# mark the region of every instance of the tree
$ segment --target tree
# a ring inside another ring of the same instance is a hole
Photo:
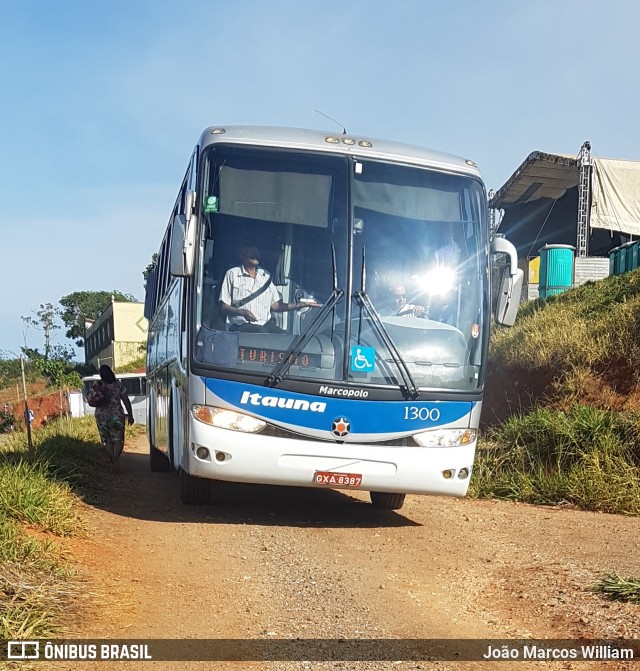
[[[151,261],[142,273],[143,275],[144,282],[143,286],[146,288],[147,281],[149,274],[155,270],[157,263],[158,257],[158,253],[154,252],[151,257]]]
[[[21,378],[21,368],[19,358],[10,357],[8,352],[0,351],[0,389],[15,385]]]
[[[44,352],[41,356],[46,360],[49,358],[52,347],[52,341],[55,331],[61,329],[60,325],[55,322],[61,315],[61,310],[50,303],[45,304],[41,304],[39,310],[32,310],[36,317],[28,316],[22,316],[21,319],[28,327],[32,327],[37,330],[42,331],[44,339]],[[26,347],[26,329],[25,331],[25,346],[22,350],[31,349]],[[31,351],[37,352],[36,349]]]
[[[81,387],[81,377],[68,360],[62,359],[50,359],[48,360],[36,360],[35,365],[40,372],[49,382],[53,386],[58,388],[69,387]]]
[[[73,371],[72,359],[74,354],[73,347],[52,343],[55,332],[61,328],[57,321],[61,315],[61,309],[50,303],[40,305],[40,309],[32,311],[36,317],[26,316],[20,317],[27,326],[42,331],[44,339],[44,352],[40,352],[38,348],[29,347],[26,343],[26,330],[25,334],[25,344],[21,349],[23,354],[31,365],[54,386],[59,387],[67,386],[72,383],[76,385],[79,375]]]
[[[80,387],[81,379],[72,362],[74,352],[71,347],[62,345],[54,345],[49,348],[48,355],[45,357],[38,349],[30,348],[26,346],[21,348],[22,352],[27,359],[27,363],[36,370],[39,374],[47,379],[49,384],[55,387],[61,388],[66,387]]]
[[[93,320],[97,319],[113,300],[117,302],[136,302],[136,297],[114,290],[112,291],[86,291],[74,292],[61,298],[59,302],[63,309],[60,316],[67,329],[65,334],[67,338],[74,340],[77,347],[84,347],[85,319]]]

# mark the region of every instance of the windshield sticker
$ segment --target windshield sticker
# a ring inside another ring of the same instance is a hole
[[[205,212],[208,213],[214,212],[218,212],[218,200],[217,196],[207,196],[205,203]]]
[[[371,347],[365,347],[356,345],[351,348],[351,370],[355,372],[373,372],[375,369],[375,348]]]

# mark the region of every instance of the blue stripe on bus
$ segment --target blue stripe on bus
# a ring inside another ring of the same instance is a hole
[[[469,415],[475,404],[471,402],[453,401],[425,402],[403,401],[369,401],[321,396],[312,396],[260,386],[209,378],[202,378],[207,390],[216,398],[206,401],[215,405],[217,399],[225,406],[249,413],[267,421],[330,432],[333,421],[342,417],[350,422],[350,434],[395,433],[407,433],[454,423]]]

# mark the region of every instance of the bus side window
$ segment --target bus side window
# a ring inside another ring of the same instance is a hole
[[[203,282],[202,322],[204,326],[218,330],[224,330],[225,319],[220,310],[219,305],[219,294],[221,286],[221,280],[216,274],[212,256],[204,266]],[[213,241],[207,241],[208,244]]]

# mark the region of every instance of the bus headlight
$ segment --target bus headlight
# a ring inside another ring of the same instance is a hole
[[[414,434],[412,437],[417,444],[423,447],[454,447],[467,445],[475,441],[477,436],[477,431],[472,429],[441,429],[437,430],[430,430]]]
[[[264,429],[266,425],[265,422],[244,414],[224,409],[203,405],[192,405],[191,412],[195,419],[211,426],[247,433],[256,433]]]

